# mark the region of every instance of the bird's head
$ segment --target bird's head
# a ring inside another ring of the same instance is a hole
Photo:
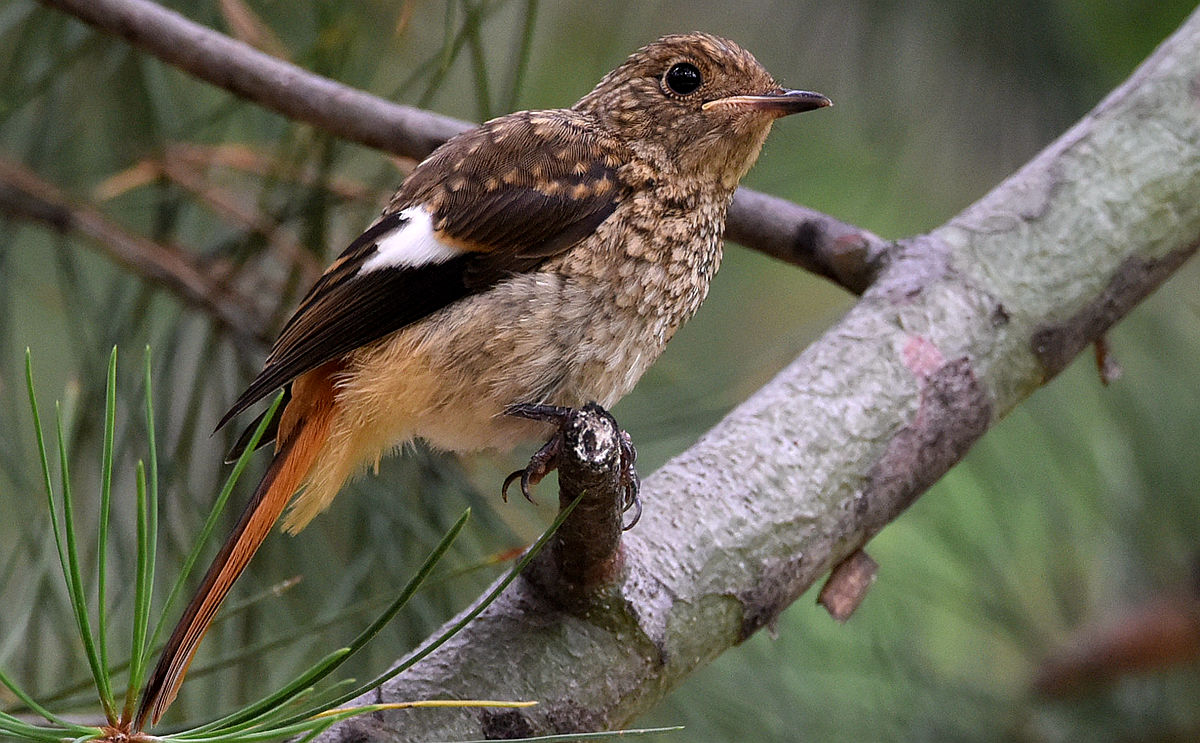
[[[718,178],[727,186],[735,185],[754,162],[775,118],[831,105],[831,101],[820,93],[783,89],[755,58],[736,43],[706,33],[668,35],[635,52],[575,105],[575,109],[591,114],[636,150],[681,173]]]

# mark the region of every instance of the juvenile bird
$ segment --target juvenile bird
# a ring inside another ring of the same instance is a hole
[[[240,521],[213,563],[162,654],[140,703],[138,730],[150,714],[156,722],[174,697],[194,652],[228,590],[293,497],[283,528],[295,533],[328,506],[346,479],[405,442],[421,437],[434,447],[450,451],[503,450],[550,431],[547,423],[505,414],[515,407],[534,405],[580,406],[592,400],[609,407],[630,390],[683,322],[697,312],[720,261],[726,211],[739,181],[754,162],[775,118],[831,105],[817,93],[782,89],[750,53],[726,39],[695,33],[666,36],[636,52],[571,108],[518,112],[489,121],[446,142],[411,173],[376,221],[339,256],[302,301],[275,343],[260,374],[220,421],[222,425],[282,386],[288,397],[274,434],[275,456]]]

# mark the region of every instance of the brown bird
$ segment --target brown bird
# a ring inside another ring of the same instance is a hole
[[[412,172],[377,220],[339,256],[306,296],[277,339],[260,374],[221,420],[221,426],[281,386],[289,395],[274,435],[275,457],[237,526],[210,568],[170,639],[140,701],[137,730],[151,714],[155,723],[173,699],[215,611],[294,494],[283,528],[295,534],[328,505],[348,478],[415,437],[448,451],[503,450],[550,431],[548,423],[506,413],[541,405],[576,407],[592,401],[609,407],[630,390],[683,322],[697,312],[720,261],[726,211],[739,181],[753,164],[775,118],[831,105],[823,95],[781,88],[753,56],[732,42],[705,33],[667,36],[634,53],[570,109],[516,112],[450,139]],[[533,479],[545,469],[531,461]]]

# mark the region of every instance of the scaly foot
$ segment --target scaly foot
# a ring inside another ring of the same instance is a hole
[[[558,429],[545,445],[532,456],[526,468],[511,473],[505,480],[502,487],[502,495],[507,501],[507,488],[519,478],[522,495],[532,503],[530,489],[557,467],[557,461],[563,445],[563,428],[574,415],[575,410],[567,407],[541,404],[516,404],[504,411],[508,415],[555,424]],[[621,461],[620,468],[622,499],[622,513],[633,511],[632,517],[621,529],[627,530],[633,527],[641,517],[642,507],[639,496],[640,479],[636,471],[636,450],[628,433],[621,429],[610,413],[596,403],[588,403],[585,408],[599,413],[607,417],[619,432]]]

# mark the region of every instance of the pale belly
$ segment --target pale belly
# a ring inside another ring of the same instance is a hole
[[[543,403],[576,407],[592,400],[609,407],[629,391],[662,350],[665,340],[643,317],[598,300],[559,275],[537,275],[515,279],[487,293],[459,303],[452,309],[354,353],[335,391],[339,416],[369,450],[382,451],[418,437],[438,448],[451,451],[508,450],[530,438],[545,437],[548,426],[503,415],[508,406],[520,403]]]

